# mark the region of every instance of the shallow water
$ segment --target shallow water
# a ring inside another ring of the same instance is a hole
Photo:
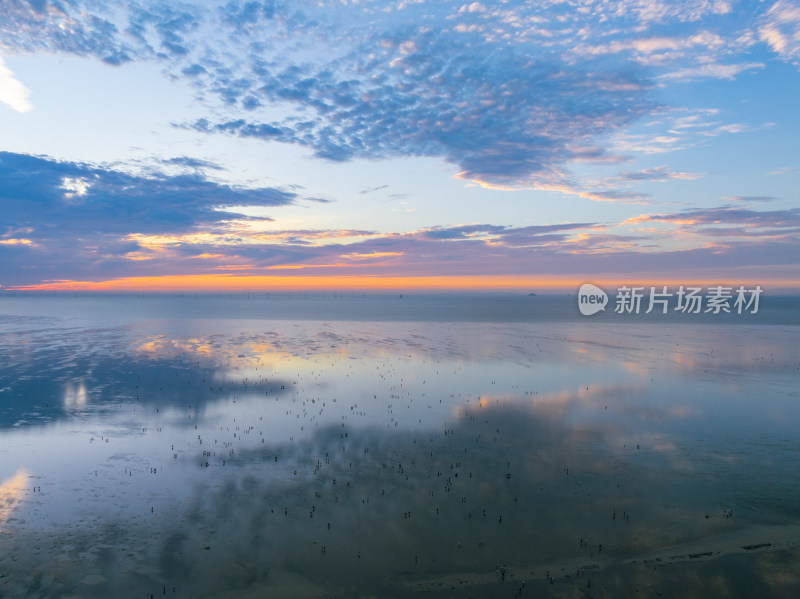
[[[785,305],[758,319],[698,322],[582,319],[558,300],[526,318],[522,301],[503,298],[417,300],[417,321],[397,316],[398,297],[194,298],[151,297],[0,298],[0,596],[60,597],[127,596],[404,596],[418,592],[462,596],[511,596],[523,587],[559,596],[584,592],[591,577],[613,595],[636,594],[622,584],[647,560],[675,561],[674,573],[695,567],[718,568],[728,559],[793,549],[800,541],[800,453],[796,425],[800,416],[800,344],[795,311]],[[754,565],[746,581],[774,591],[797,589],[797,579],[771,579]],[[735,589],[743,570],[740,565],[726,569]],[[487,320],[492,302],[507,317]],[[722,547],[704,556],[703,542]]]

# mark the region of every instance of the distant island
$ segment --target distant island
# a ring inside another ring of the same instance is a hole
[[[529,293],[528,296],[530,297],[538,295],[535,293]]]

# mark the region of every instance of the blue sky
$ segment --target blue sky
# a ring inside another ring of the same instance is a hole
[[[800,115],[800,3],[787,1],[453,2],[138,2],[11,0],[0,9],[0,285],[4,289],[178,289],[314,287],[353,288],[452,286],[491,288],[573,287],[586,278],[601,281],[760,283],[776,289],[800,289]]]

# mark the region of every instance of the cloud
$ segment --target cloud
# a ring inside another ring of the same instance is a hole
[[[244,118],[213,122],[203,118],[185,125],[197,131],[232,134],[244,137],[293,143],[311,148],[318,157],[336,161],[414,156],[440,157],[459,168],[461,178],[491,184],[517,186],[563,178],[561,165],[577,157],[593,138],[618,129],[653,109],[647,93],[650,86],[630,69],[600,70],[594,65],[569,65],[550,55],[532,57],[505,46],[487,47],[477,55],[474,40],[427,31],[423,33],[402,30],[382,33],[361,44],[348,58],[352,63],[343,68],[339,59],[319,65],[306,65],[268,73],[250,93],[269,103],[287,103],[305,111],[304,119],[262,122]],[[233,98],[241,93],[231,87],[219,91],[224,96]]]
[[[761,40],[769,45],[773,51],[783,59],[796,65],[800,65],[800,6],[795,2],[788,0],[779,0],[761,17],[758,32]]]
[[[715,109],[665,108],[656,97],[664,86],[700,78],[731,78],[766,67],[751,54],[761,38],[782,60],[797,61],[798,19],[794,4],[783,0],[751,9],[757,16],[744,26],[728,1],[598,0],[524,3],[452,2],[299,2],[222,0],[201,3],[113,2],[102,0],[8,0],[0,17],[1,53],[43,52],[91,57],[119,67],[138,60],[158,65],[166,77],[197,92],[191,122],[175,124],[208,135],[224,135],[299,145],[324,161],[389,159],[417,155],[441,160],[458,178],[495,189],[536,188],[596,201],[626,203],[614,209],[636,214],[631,205],[652,201],[634,185],[692,179],[701,176],[663,166],[631,167],[615,176],[577,183],[569,170],[576,164],[610,165],[629,160],[630,153],[660,153],[707,143],[710,137],[749,130],[747,124],[726,122]],[[247,208],[325,199],[304,196],[301,188],[243,188],[217,182],[225,174],[211,161],[190,157],[152,158],[136,167],[80,164],[5,152],[0,155],[0,208],[5,216],[0,237],[4,281],[81,280],[219,272],[258,274],[279,269],[375,275],[381,267],[397,274],[572,272],[685,263],[721,264],[742,247],[758,248],[762,260],[769,248],[783,256],[796,247],[797,214],[791,211],[753,211],[744,207],[757,196],[725,198],[735,206],[662,214],[639,215],[616,222],[583,222],[510,227],[488,223],[443,225],[414,231],[314,230],[291,228]],[[19,110],[31,103],[8,71],[2,101]],[[383,185],[360,185],[360,194],[402,199]]]
[[[32,52],[39,50],[97,57],[107,63],[117,65],[133,60],[133,56],[142,52],[142,48],[133,46],[124,41],[116,25],[92,9],[98,7],[82,6],[72,2],[64,3],[47,0],[9,0],[4,3],[0,26],[3,32],[0,42],[0,50],[11,52],[25,51]]]
[[[326,281],[341,281],[344,276],[366,281],[392,277],[523,277],[613,272],[624,277],[637,273],[709,269],[715,273],[747,266],[783,265],[795,269],[799,253],[800,209],[761,211],[729,206],[661,214],[646,214],[610,222],[571,222],[513,227],[483,223],[431,227],[414,231],[387,233],[362,230],[282,229],[280,221],[255,221],[215,210],[217,220],[209,220],[202,206],[188,209],[194,217],[192,226],[175,219],[170,227],[152,226],[144,219],[122,228],[97,214],[89,225],[74,230],[50,222],[46,215],[32,221],[33,225],[10,227],[0,234],[0,256],[4,263],[3,288],[34,288],[46,281],[63,281],[52,288],[80,288],[90,284],[73,281],[97,281],[100,288],[114,289],[115,285],[168,287],[223,285],[269,288],[272,278],[295,277],[297,287],[323,276]],[[64,172],[58,170],[53,193],[64,194],[57,181]],[[87,189],[80,202],[96,193],[95,186]],[[89,177],[86,166],[75,175]],[[69,208],[86,209],[84,204],[71,204]],[[39,212],[59,213],[52,206]],[[94,210],[114,212],[108,205]]]
[[[0,101],[16,111],[22,113],[28,112],[34,108],[30,100],[30,91],[20,82],[15,77],[13,73],[5,64],[1,56],[0,59]]]
[[[188,229],[200,223],[222,220],[216,208],[227,205],[277,206],[293,203],[297,194],[273,188],[239,188],[210,181],[198,174],[139,176],[100,167],[70,162],[61,162],[41,157],[5,152],[0,152],[0,205],[11,226],[63,226],[78,234],[88,231],[129,232],[145,228],[152,230]]]
[[[3,18],[6,32],[0,50],[19,52],[43,50],[89,56],[117,65],[136,60],[160,61],[167,76],[192,86],[209,109],[206,117],[174,125],[202,132],[289,143],[309,148],[316,157],[333,161],[421,156],[439,158],[455,168],[460,178],[496,188],[574,187],[567,165],[577,161],[607,162],[621,159],[600,149],[599,139],[622,136],[628,126],[659,109],[653,93],[658,82],[704,78],[730,78],[765,65],[742,58],[755,42],[755,36],[717,26],[734,21],[731,2],[720,0],[675,2],[640,0],[608,2],[491,4],[474,2],[341,4],[235,0],[202,4],[68,2],[12,0]],[[795,56],[800,22],[793,4],[780,0],[759,18],[759,35],[785,58]],[[661,152],[678,146],[670,136],[662,136],[650,150]]]
[[[677,81],[689,81],[712,78],[726,79],[733,80],[739,73],[762,69],[766,66],[762,63],[752,62],[748,62],[732,64],[721,64],[714,62],[707,62],[707,63],[680,69],[666,73],[660,76],[660,79],[669,79]]]
[[[679,151],[706,143],[707,139],[722,135],[742,133],[754,129],[746,124],[725,122],[720,117],[720,111],[716,109],[663,108],[634,131],[623,131],[613,134],[608,141],[610,152],[621,155],[643,154],[648,155]]]
[[[665,53],[670,53],[673,58],[677,53],[681,54],[696,47],[700,47],[707,50],[723,46],[726,42],[718,35],[707,31],[703,31],[686,37],[667,36],[647,37],[640,37],[629,39],[614,40],[606,43],[593,46],[580,46],[574,50],[577,54],[599,55],[616,54],[628,52],[634,54],[639,61],[652,62],[654,54],[662,54],[661,58],[655,60],[663,61]]]
[[[732,3],[727,0],[702,0],[698,1],[688,0],[673,1],[647,0],[624,0],[623,2],[615,3],[617,14],[627,11],[633,11],[642,22],[662,22],[674,19],[680,21],[697,21],[707,16],[714,15],[723,15],[729,13],[732,9]]]
[[[481,238],[506,231],[506,227],[481,224],[478,225],[465,225],[446,227],[435,227],[423,230],[418,234],[426,238],[442,240],[450,240],[476,238]]]
[[[778,169],[768,172],[768,175],[773,176],[786,174],[794,171],[797,169],[794,167],[785,166],[787,167],[782,167]]]
[[[359,194],[368,194],[388,188],[389,186],[385,184],[381,185],[367,188],[364,189],[359,191]]]
[[[134,6],[125,33],[138,41],[141,48],[145,48],[160,58],[173,58],[189,55],[192,42],[190,34],[199,29],[203,14],[202,10],[187,4],[176,4],[152,3],[146,6]]]
[[[92,56],[114,65],[135,60],[161,61],[168,76],[194,85],[206,103],[217,97],[230,118],[208,117],[182,124],[199,131],[298,144],[310,148],[317,157],[336,161],[414,156],[438,157],[455,166],[463,178],[507,187],[564,179],[563,167],[596,137],[618,130],[652,110],[651,85],[643,73],[625,62],[565,61],[558,52],[520,37],[511,42],[475,31],[459,32],[449,25],[448,19],[486,19],[503,28],[516,18],[545,23],[562,11],[546,5],[534,10],[519,5],[502,14],[483,4],[443,3],[437,6],[408,5],[399,20],[392,4],[345,8],[327,4],[233,1],[208,5],[167,4],[143,1],[122,5],[75,1],[70,3],[13,1],[5,17],[8,35],[1,46],[13,52],[42,50]]]
[[[58,161],[43,157],[0,152],[0,211],[4,214],[3,223],[7,230],[0,236],[5,242],[0,248],[6,277],[26,273],[33,277],[52,271],[111,271],[125,261],[126,254],[138,252],[143,246],[132,237],[137,234],[177,234],[224,228],[233,215],[225,211],[225,206],[277,206],[290,204],[298,200],[295,193],[273,188],[239,188],[211,181],[198,174],[167,175],[163,174],[136,175],[95,165]]]
[[[689,180],[699,178],[701,175],[694,173],[672,172],[665,166],[661,166],[650,169],[644,169],[637,171],[628,171],[619,173],[619,179],[623,181],[654,181],[661,182],[671,180]]]
[[[739,203],[754,202],[768,202],[777,200],[779,198],[772,196],[730,196],[722,198],[722,199],[731,201]]]
[[[175,157],[167,159],[161,159],[162,165],[183,167],[190,170],[199,170],[204,169],[221,170],[220,166],[208,160],[199,159],[190,157],[182,156],[184,157]]]
[[[583,185],[579,185],[570,181],[566,181],[561,183],[542,183],[532,186],[536,189],[543,191],[548,191],[568,195],[573,195],[582,198],[598,202],[632,204],[646,204],[650,203],[649,194],[610,187],[607,182],[598,182],[603,189],[590,189],[596,184]]]
[[[701,225],[741,225],[757,229],[769,228],[774,232],[784,232],[789,229],[795,229],[800,228],[800,208],[770,211],[759,211],[731,206],[723,206],[714,208],[699,208],[671,214],[649,214],[627,220],[630,222],[660,222],[694,226]]]

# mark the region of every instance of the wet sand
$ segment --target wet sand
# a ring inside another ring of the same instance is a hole
[[[145,509],[121,519],[86,518],[65,530],[41,530],[11,516],[0,539],[0,586],[7,597],[100,597],[135,589],[131,596],[220,597],[291,597],[514,596],[524,586],[526,596],[599,596],[752,596],[753,589],[768,590],[758,596],[790,596],[798,584],[793,561],[800,550],[800,524],[754,524],[762,517],[744,504],[730,518],[712,493],[696,498],[680,491],[686,474],[652,469],[654,460],[645,446],[616,454],[605,444],[601,430],[575,437],[558,426],[559,411],[545,410],[532,414],[500,405],[474,409],[481,419],[469,417],[436,434],[397,433],[388,438],[377,431],[354,431],[345,438],[333,427],[317,434],[312,445],[295,449],[297,473],[274,481],[259,475],[275,464],[271,449],[244,453],[233,460],[234,474],[195,492],[190,500],[155,513]],[[495,434],[477,440],[486,428]],[[280,459],[290,459],[288,447]]]
[[[410,592],[424,594],[448,593],[454,590],[473,596],[477,593],[498,594],[497,586],[514,588],[524,596],[531,591],[536,596],[571,597],[578,590],[589,596],[634,596],[640,593],[644,596],[723,596],[728,597],[779,596],[792,597],[800,590],[800,572],[795,568],[800,554],[800,525],[788,526],[757,526],[669,547],[644,555],[625,558],[597,553],[592,559],[578,558],[543,563],[519,565],[500,576],[496,571],[488,573],[460,573],[429,580],[408,582]]]
[[[798,417],[796,331],[790,327],[618,327],[481,323],[153,322],[102,328],[47,323],[39,329],[22,319],[0,340],[10,359],[4,367],[0,427],[0,598],[10,597],[463,597],[800,597],[796,565],[800,556],[800,477],[795,428]]]
[[[800,525],[788,526],[753,526],[639,555],[621,557],[608,549],[602,554],[534,562],[504,561],[504,575],[497,569],[500,562],[482,571],[466,571],[431,577],[420,576],[415,565],[396,572],[388,570],[377,576],[361,566],[368,556],[348,560],[334,559],[335,568],[347,567],[347,572],[335,573],[308,560],[286,561],[283,568],[257,564],[244,553],[233,559],[242,548],[213,546],[201,554],[180,546],[185,540],[152,532],[144,538],[128,532],[105,530],[101,538],[83,531],[47,539],[44,535],[26,535],[24,548],[6,533],[0,537],[3,597],[64,597],[145,596],[202,597],[392,597],[415,596],[496,597],[507,596],[560,597],[675,597],[795,597],[800,589],[800,575],[796,567],[800,554]],[[320,541],[304,539],[311,551],[318,550]]]

